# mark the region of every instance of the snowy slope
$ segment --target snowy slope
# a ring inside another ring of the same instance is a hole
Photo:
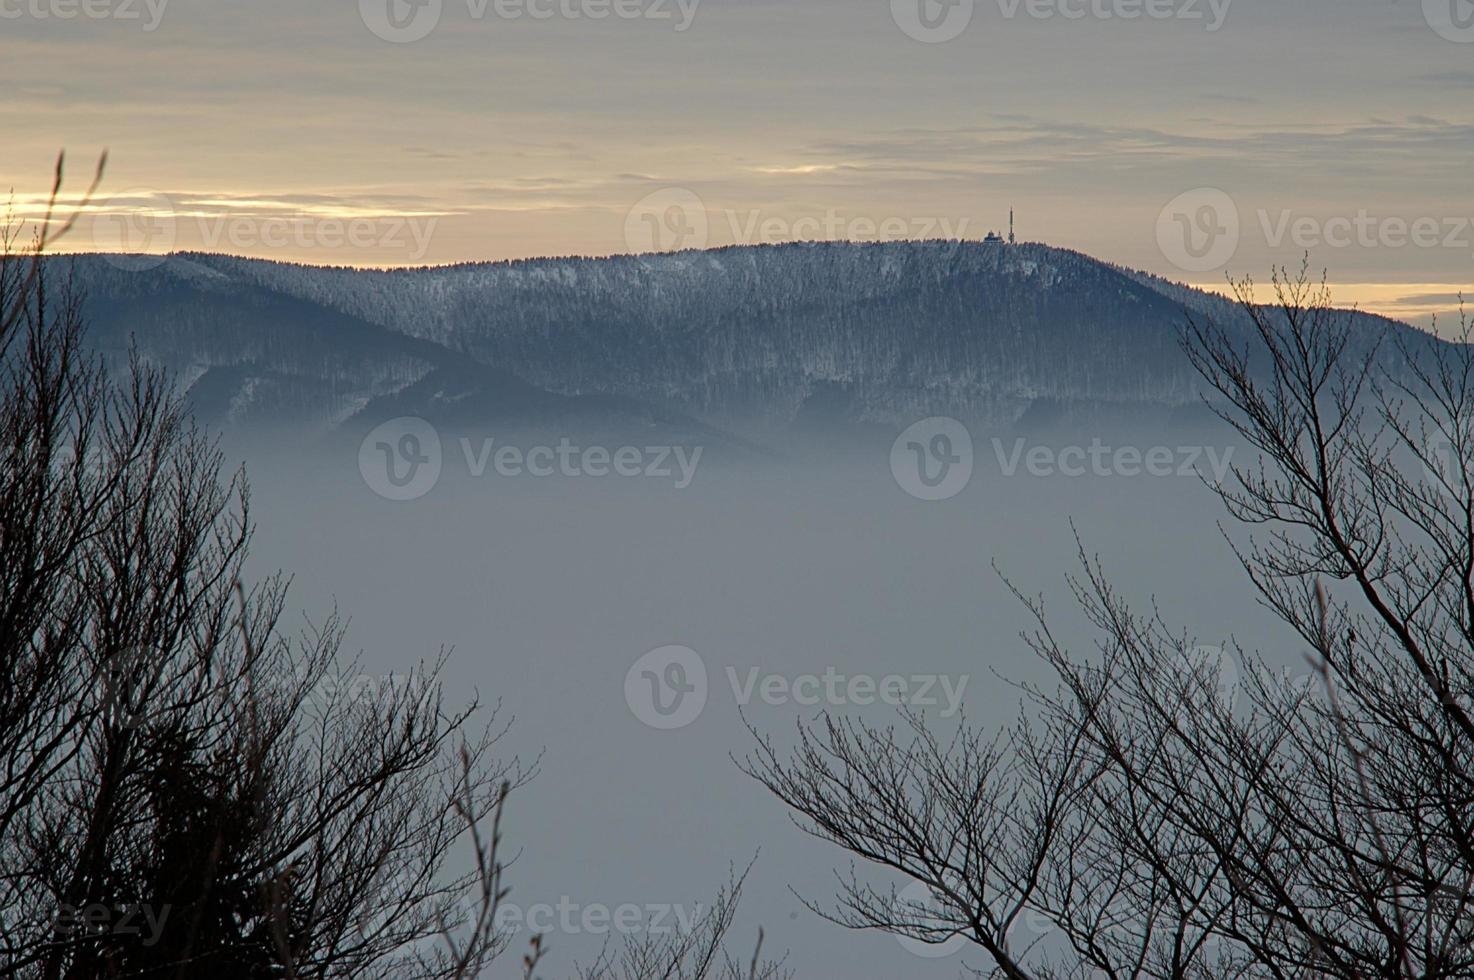
[[[888,425],[936,412],[1005,425],[1042,406],[1174,408],[1198,403],[1198,381],[1177,346],[1187,310],[1233,321],[1234,307],[1213,296],[1048,246],[928,242],[741,247],[666,256],[552,259],[395,271],[320,268],[211,255],[182,255],[149,272],[124,272],[95,257],[78,263],[98,337],[116,349],[132,334],[147,353],[187,378],[219,382],[210,402],[242,415],[240,390],[254,377],[247,415],[310,415],[324,425],[338,425],[381,397],[409,390],[437,371],[489,371],[535,415],[556,404],[545,397],[617,397],[640,413],[671,414],[743,431],[782,428],[818,415],[851,423]],[[1382,323],[1360,315],[1354,327],[1371,333]]]

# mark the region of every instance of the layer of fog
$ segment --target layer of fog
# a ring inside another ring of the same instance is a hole
[[[886,935],[849,933],[816,917],[790,892],[825,903],[833,893],[832,870],[848,868],[846,856],[799,833],[779,804],[739,772],[730,757],[752,749],[728,676],[760,676],[941,674],[965,686],[965,716],[975,724],[1004,727],[1018,712],[1020,695],[1006,680],[1044,680],[1045,672],[1017,635],[1030,621],[992,565],[1027,593],[1045,592],[1062,632],[1088,657],[1092,641],[1070,599],[1065,576],[1076,568],[1073,522],[1089,551],[1101,555],[1123,592],[1214,645],[1231,636],[1293,664],[1298,649],[1258,606],[1221,535],[1222,505],[1196,478],[1006,474],[989,437],[978,437],[974,479],[954,500],[927,503],[903,492],[890,470],[890,433],[834,452],[797,449],[771,461],[706,452],[692,485],[678,490],[673,479],[470,476],[451,439],[440,484],[419,501],[389,502],[369,488],[360,474],[356,442],[311,449],[270,440],[245,448],[258,527],[252,568],[257,575],[280,567],[294,574],[293,613],[320,620],[335,603],[351,620],[349,648],[362,651],[366,675],[403,672],[444,645],[454,648],[445,695],[453,705],[476,691],[517,718],[507,745],[527,756],[543,752],[542,776],[513,799],[507,830],[521,856],[509,874],[514,907],[604,907],[696,905],[757,853],[735,942],[745,949],[763,925],[769,953],[787,949],[800,977],[950,978],[978,957],[920,958]],[[709,703],[696,721],[675,733],[651,729],[626,704],[625,673],[645,652],[675,643],[698,651],[710,675]],[[1135,432],[1069,432],[1027,437],[1028,445],[1085,446],[1227,445],[1225,437],[1154,428]],[[555,912],[548,977],[566,975],[573,960],[589,961],[608,937],[563,931]],[[818,708],[754,701],[744,709],[752,725],[783,737]],[[895,708],[881,704],[853,709],[880,725],[895,717]],[[519,940],[496,976],[518,976]],[[1011,456],[1017,438],[1009,434],[995,448]]]

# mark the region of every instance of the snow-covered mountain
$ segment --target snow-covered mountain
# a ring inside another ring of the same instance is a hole
[[[1005,425],[1037,412],[1176,409],[1199,403],[1198,380],[1178,348],[1187,313],[1238,322],[1242,314],[1223,299],[1067,251],[1039,245],[915,242],[883,244],[795,244],[635,257],[549,259],[389,271],[322,268],[205,254],[177,254],[148,270],[134,271],[99,256],[70,259],[85,292],[95,342],[115,354],[131,343],[178,375],[205,419],[229,423],[276,422],[333,429],[391,411],[480,422],[521,419],[533,424],[573,418],[716,427],[749,435],[820,423],[887,426],[937,413]],[[1352,329],[1378,329],[1378,318],[1357,314]]]

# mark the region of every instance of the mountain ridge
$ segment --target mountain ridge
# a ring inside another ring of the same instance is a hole
[[[69,257],[83,284],[101,347],[116,354],[129,342],[176,374],[206,414],[224,425],[297,418],[331,431],[392,403],[398,411],[417,408],[405,392],[420,391],[423,413],[435,414],[476,387],[492,418],[471,421],[550,421],[619,408],[631,424],[701,424],[751,436],[817,420],[843,425],[888,426],[939,413],[997,425],[1011,424],[1046,406],[1089,413],[1102,407],[1172,411],[1201,402],[1201,385],[1177,345],[1188,311],[1247,328],[1242,311],[1227,298],[1048,245],[933,241],[884,243],[796,243],[603,258],[565,257],[380,270],[308,265],[203,253],[175,253],[138,272],[104,256]],[[1347,311],[1350,327],[1369,336],[1388,327],[1418,332],[1393,320]],[[454,390],[436,405],[436,373]]]

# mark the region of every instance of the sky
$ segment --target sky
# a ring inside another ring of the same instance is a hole
[[[22,215],[34,214],[58,149],[67,148],[74,189],[104,147],[111,157],[101,194],[67,248],[157,250],[198,248],[320,264],[410,265],[812,239],[975,238],[1006,226],[1013,207],[1019,236],[1208,287],[1305,257],[1336,285],[1336,300],[1419,322],[1454,309],[1474,278],[1474,2],[1464,0],[298,0],[0,0],[0,114],[7,136],[0,177]]]

